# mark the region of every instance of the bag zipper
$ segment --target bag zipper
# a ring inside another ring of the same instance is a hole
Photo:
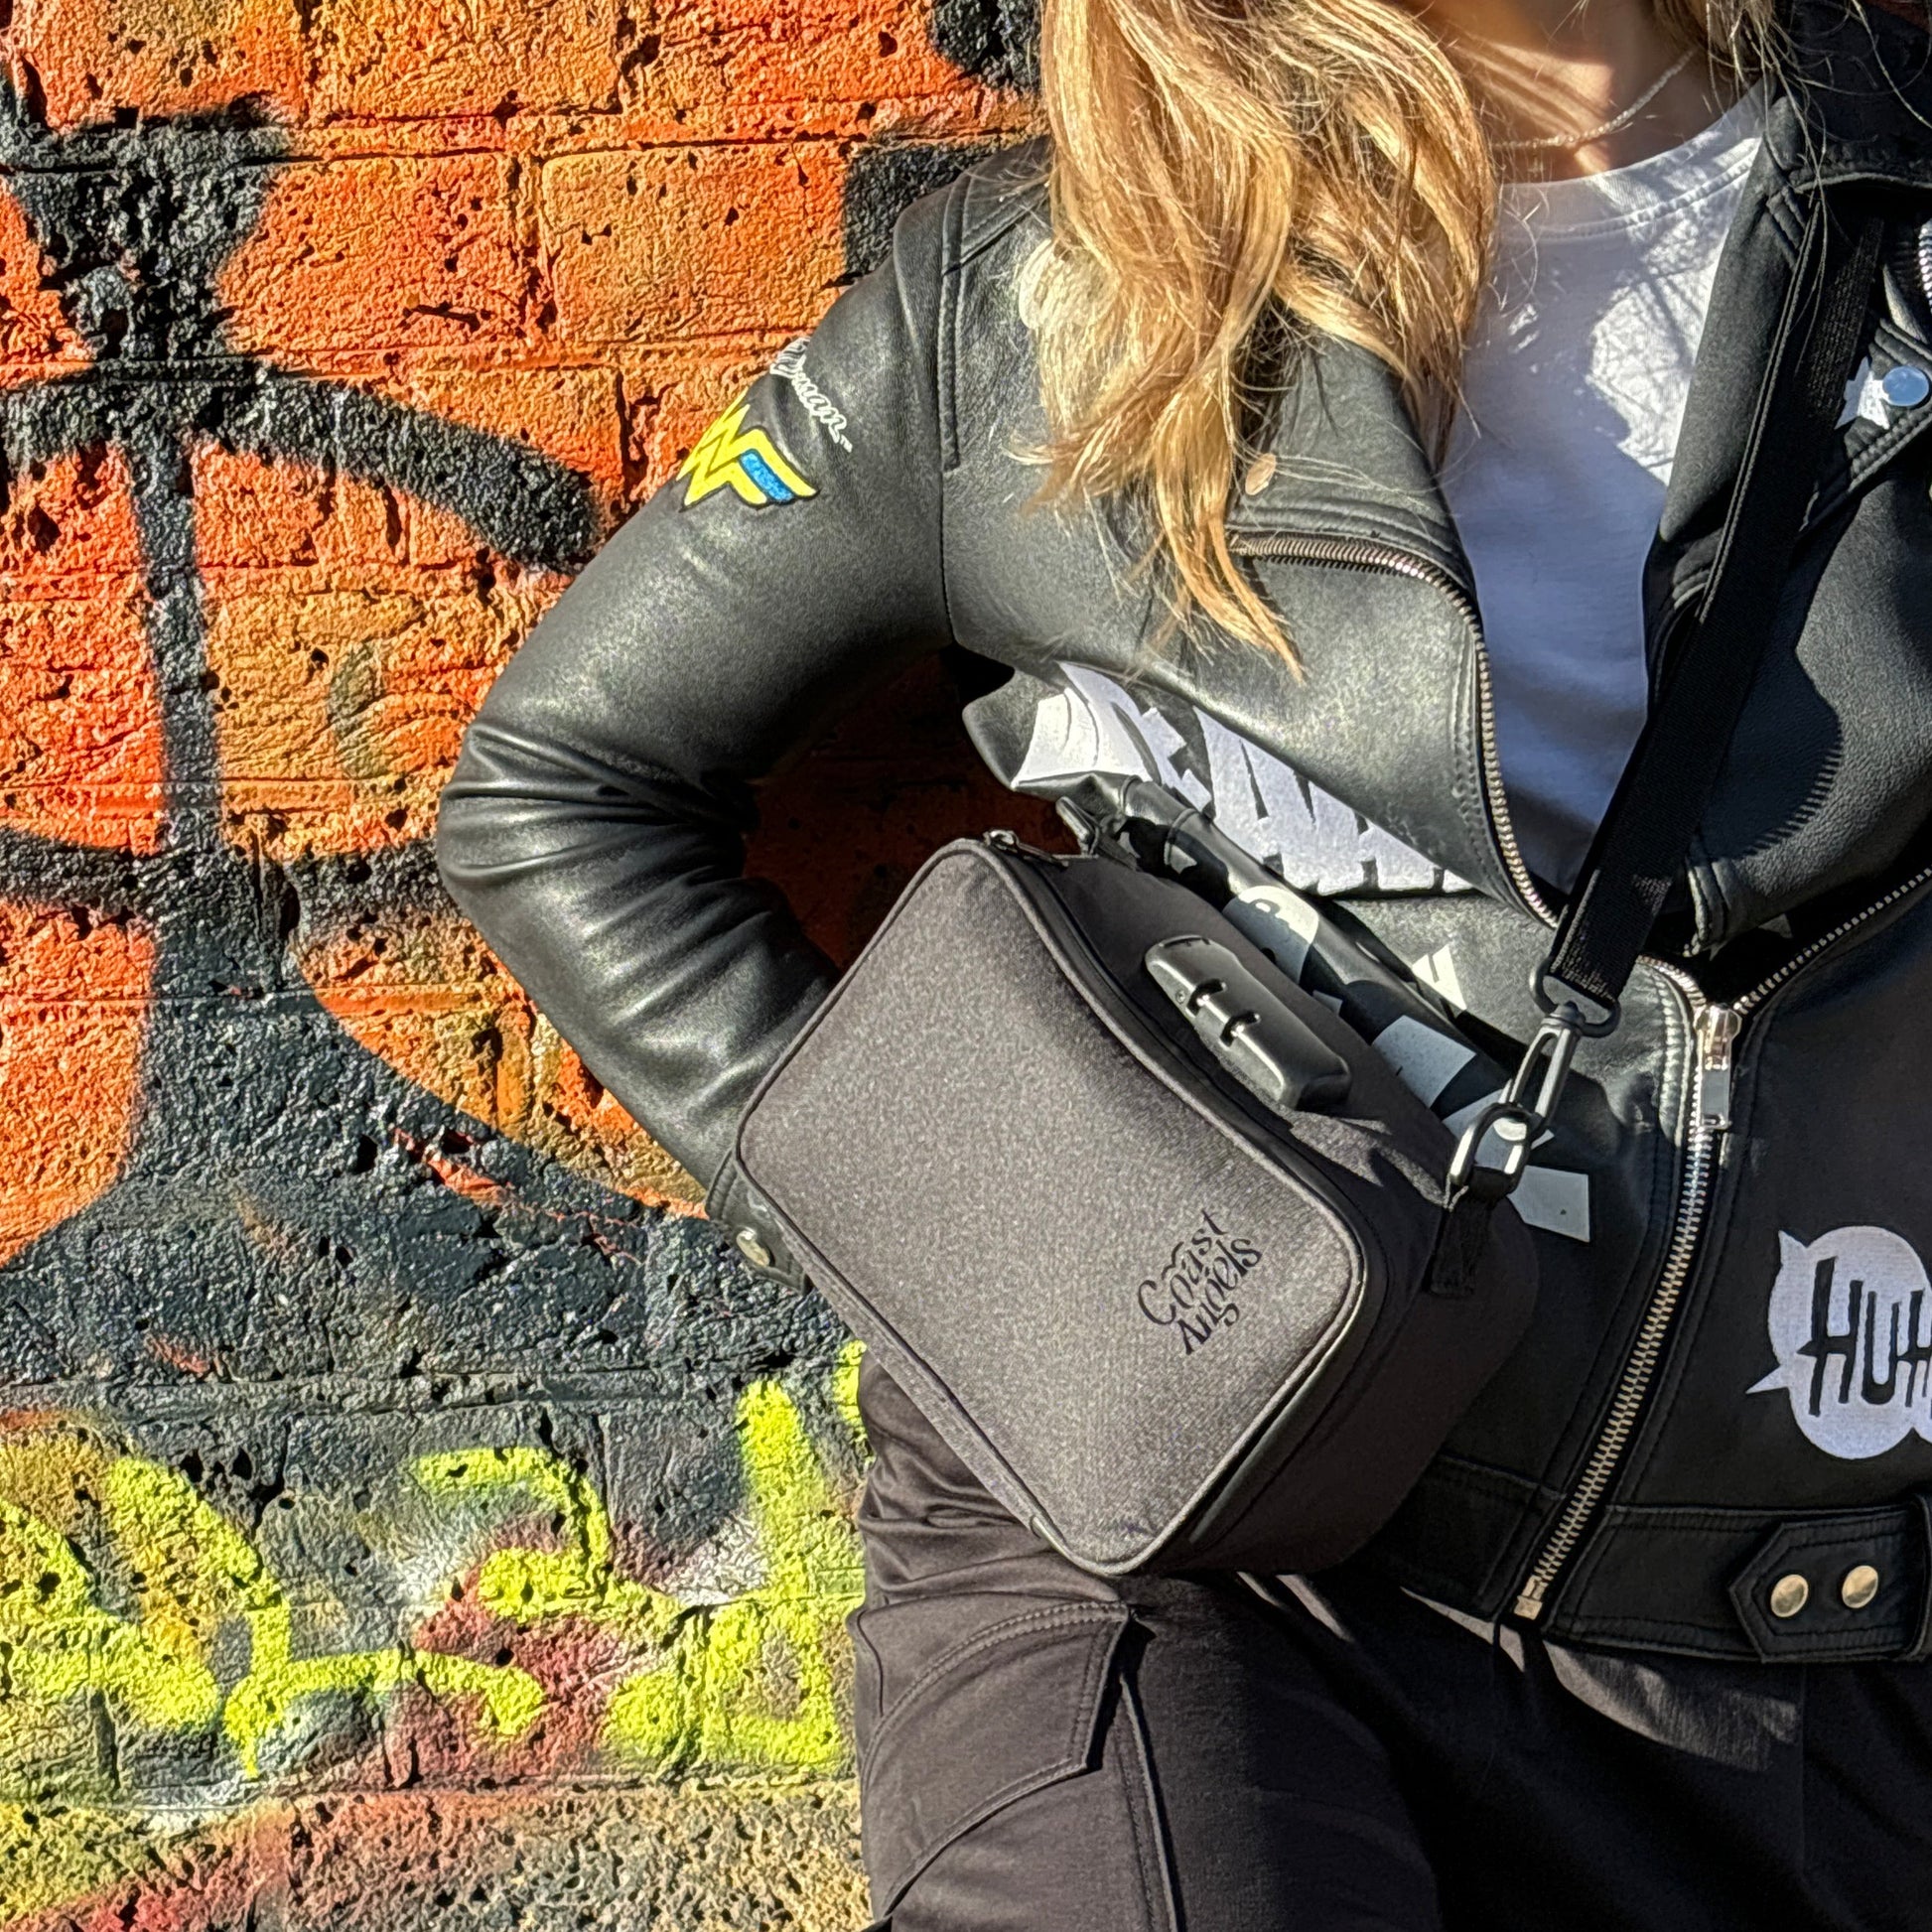
[[[1617,1383],[1609,1414],[1538,1559],[1518,1590],[1513,1607],[1518,1618],[1534,1622],[1606,1492],[1636,1427],[1694,1265],[1729,1115],[1732,1065],[1736,1040],[1749,1015],[1826,950],[1932,880],[1927,866],[1813,940],[1750,992],[1725,1005],[1709,1000],[1691,975],[1673,962],[1646,955],[1642,962],[1676,989],[1685,1002],[1697,1052],[1697,1068],[1678,1203],[1658,1280]],[[1523,903],[1549,926],[1557,920],[1528,872],[1514,834],[1500,773],[1492,683],[1479,613],[1468,593],[1441,568],[1393,546],[1365,540],[1275,534],[1230,533],[1234,554],[1395,574],[1432,586],[1461,614],[1476,647],[1478,722],[1484,798],[1492,829],[1512,884]]]

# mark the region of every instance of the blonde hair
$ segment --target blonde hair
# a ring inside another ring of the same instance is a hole
[[[1049,433],[1042,493],[1047,499],[1135,494],[1145,499],[1177,619],[1199,618],[1296,661],[1293,645],[1231,553],[1223,519],[1251,410],[1282,361],[1263,349],[1272,337],[1291,354],[1315,332],[1361,345],[1395,372],[1415,419],[1437,436],[1448,426],[1461,355],[1486,269],[1497,176],[1470,86],[1433,32],[1399,0],[1044,0],[1040,108],[1048,135],[1052,239],[1027,267],[1024,305],[1035,337]],[[1743,73],[1763,65],[1773,0],[1656,0],[1673,38]]]

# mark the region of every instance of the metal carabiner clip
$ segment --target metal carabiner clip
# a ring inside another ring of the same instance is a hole
[[[1458,1143],[1448,1172],[1448,1195],[1451,1204],[1465,1192],[1473,1192],[1481,1199],[1498,1200],[1513,1192],[1527,1163],[1528,1152],[1539,1128],[1531,1111],[1502,1098],[1485,1107],[1467,1126]],[[1479,1150],[1492,1134],[1504,1145],[1504,1160],[1498,1165],[1482,1165],[1476,1158]]]
[[[1555,1116],[1580,1040],[1587,1030],[1582,1017],[1566,1004],[1543,1022],[1505,1091],[1470,1122],[1458,1143],[1449,1171],[1448,1183],[1451,1197],[1472,1189],[1482,1198],[1499,1199],[1514,1191],[1527,1165],[1530,1151]],[[1503,1144],[1503,1160],[1490,1166],[1478,1162],[1478,1153],[1491,1134]]]

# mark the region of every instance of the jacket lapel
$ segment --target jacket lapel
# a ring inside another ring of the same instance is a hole
[[[1468,588],[1467,567],[1448,508],[1392,372],[1380,360],[1352,345],[1324,339],[1297,365],[1291,383],[1272,400],[1261,450],[1240,479],[1227,516],[1230,534],[1289,531],[1342,538],[1369,538],[1406,550]]]
[[[1307,666],[1303,679],[1263,653],[1208,646],[1176,654],[1163,675],[1235,732],[1268,746],[1311,782],[1360,810],[1452,873],[1504,897],[1513,893],[1484,806],[1480,743],[1478,635],[1468,567],[1432,467],[1389,369],[1352,345],[1324,340],[1296,369],[1229,507],[1229,540],[1285,624]]]

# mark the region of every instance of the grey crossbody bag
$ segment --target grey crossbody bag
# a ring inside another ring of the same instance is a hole
[[[1282,968],[1287,949],[1338,919],[1269,878],[1198,813],[1142,780],[1115,787],[1080,856],[1045,855],[1001,834],[944,847],[921,871],[856,963],[763,1081],[741,1121],[736,1158],[822,1293],[995,1497],[1078,1565],[1104,1575],[1153,1568],[1314,1570],[1350,1555],[1386,1520],[1531,1318],[1538,1273],[1531,1237],[1507,1199],[1557,1103],[1579,1040],[1613,1030],[1619,997],[1683,865],[1761,655],[1863,315],[1880,224],[1842,230],[1820,210],[1807,231],[1706,596],[1666,667],[1666,682],[1533,987],[1545,1019],[1514,1076],[1457,1141],[1346,1021]],[[1360,971],[1440,1028],[1446,1017],[1364,949]]]

